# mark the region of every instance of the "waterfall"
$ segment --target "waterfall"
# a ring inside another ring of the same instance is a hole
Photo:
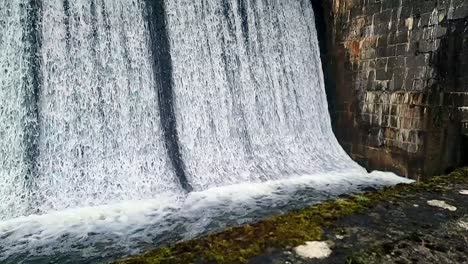
[[[12,71],[2,77],[0,100],[6,108],[0,114],[0,131],[7,136],[0,139],[2,165],[0,180],[5,183],[0,186],[0,213],[0,218],[7,218],[30,213],[41,213],[80,206],[97,205],[112,202],[149,198],[162,192],[180,190],[165,152],[160,123],[157,94],[148,45],[149,39],[148,28],[144,19],[144,4],[138,1],[88,0],[73,1],[61,0],[46,0],[42,6],[42,25],[41,70],[42,80],[38,102],[38,155],[36,163],[37,173],[26,175],[27,165],[22,157],[26,149],[24,135],[29,133],[24,123],[27,108],[24,104],[27,78],[22,54],[26,43],[21,42],[23,28],[19,21],[33,19],[24,15],[20,1],[2,1],[1,19],[7,19],[1,35],[7,39],[1,41],[1,72]],[[34,196],[28,201],[19,201],[17,197]]]
[[[254,182],[334,171],[355,171],[359,169],[342,150],[332,134],[326,99],[313,11],[310,1],[268,0],[197,0],[167,1],[168,23],[174,69],[173,75],[176,111],[183,156],[186,162],[189,177],[195,189],[202,190],[211,187],[243,182]]]
[[[31,81],[32,77],[28,66],[29,44],[26,40],[27,34],[27,11],[23,8],[28,5],[26,0],[13,0],[11,1],[0,1],[0,125],[0,220],[14,214],[24,214],[28,209],[28,204],[30,195],[28,174],[30,163],[27,159],[28,141],[27,143],[28,133],[23,129],[28,122],[27,100],[28,94],[28,85]]]
[[[389,185],[406,181],[396,176],[383,173],[369,174],[346,155],[333,134],[326,99],[313,11],[310,0],[0,0],[0,262],[12,263],[42,260],[46,263],[67,259],[72,263],[100,262],[138,252],[143,248],[190,238],[231,225],[251,222],[292,208],[296,209],[346,193],[360,191],[363,187]]]
[[[342,150],[332,133],[325,94],[313,11],[310,1],[264,0],[243,0],[161,1],[64,0],[22,1],[2,1],[2,33],[1,52],[2,86],[0,97],[3,107],[0,115],[1,151],[0,219],[72,208],[151,198],[163,193],[183,194],[183,189],[201,191],[209,188],[247,182],[260,182],[335,171],[364,172]]]

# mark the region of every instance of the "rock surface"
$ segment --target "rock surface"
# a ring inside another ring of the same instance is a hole
[[[468,263],[468,200],[459,190],[468,188],[468,184],[450,184],[446,186],[439,186],[436,191],[424,191],[402,196],[396,200],[381,203],[360,213],[349,216],[337,221],[334,228],[327,230],[325,239],[329,240],[333,243],[331,255],[324,259],[304,259],[297,254],[286,251],[272,251],[253,259],[248,263],[257,264],[282,264],[286,263],[295,264],[328,264],[345,263],[349,264],[370,263],[380,264],[401,263],[418,263],[422,264],[433,263]],[[442,210],[427,203],[432,200],[446,201],[459,209],[455,211]]]
[[[369,189],[366,193],[345,195],[340,198],[269,218],[256,223],[232,228],[215,234],[158,248],[144,254],[115,262],[121,264],[146,264],[215,263],[224,264],[239,263],[266,264],[345,263],[349,264],[368,263],[440,263],[468,263],[468,200],[465,195],[461,194],[459,190],[468,190],[468,168],[455,170],[447,176],[434,177],[429,180],[408,185],[399,185],[379,190]],[[326,241],[331,251],[329,257],[321,259],[303,258],[295,248],[306,243],[306,241]],[[448,204],[457,207],[457,211],[443,210],[427,203],[433,200],[444,201]]]

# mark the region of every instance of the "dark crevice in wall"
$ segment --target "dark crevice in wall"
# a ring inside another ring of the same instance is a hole
[[[324,4],[325,1],[321,0],[310,0],[314,11],[315,23],[319,45],[325,84],[326,88],[327,100],[329,104],[330,113],[332,113],[331,109],[333,109],[333,98],[335,98],[334,94],[333,94],[331,89],[327,89],[327,87],[331,87],[333,84],[330,82],[333,81],[329,78],[328,69],[328,65],[327,60],[328,56],[327,39],[327,29],[325,9]]]
[[[146,0],[148,11],[147,17],[150,31],[151,51],[154,62],[153,67],[155,83],[158,94],[160,117],[160,121],[166,147],[167,153],[172,164],[174,170],[183,188],[187,191],[192,191],[192,187],[189,183],[185,171],[185,165],[181,156],[177,128],[174,106],[174,99],[172,73],[172,60],[170,52],[170,47],[169,38],[167,30],[167,25],[165,7],[164,1],[160,0]]]
[[[468,89],[461,80],[466,73],[466,66],[464,65],[465,59],[463,54],[467,52],[466,42],[468,39],[468,16],[463,19],[458,19],[454,20],[444,19],[440,24],[446,29],[448,33],[442,37],[440,46],[434,55],[434,59],[432,62],[433,66],[437,71],[437,75],[439,78],[439,83],[445,91],[464,92],[468,91]]]
[[[461,166],[464,167],[468,166],[468,135],[463,135],[462,138],[461,151],[462,149],[461,156]]]
[[[315,21],[315,25],[317,30],[317,34],[319,42],[320,51],[322,56],[325,57],[327,53],[327,45],[326,38],[327,38],[325,14],[325,9],[323,5],[323,1],[321,0],[311,0],[312,5],[314,12]]]
[[[460,129],[459,125],[462,122],[456,113],[458,107],[464,106],[463,98],[456,93],[463,93],[468,91],[463,81],[467,71],[467,65],[464,63],[468,48],[465,44],[468,39],[468,16],[460,19],[445,19],[440,22],[440,26],[446,29],[447,33],[440,38],[440,45],[434,53],[430,64],[435,70],[435,84],[432,88],[434,93],[443,94],[444,101],[444,106],[440,108],[445,110],[447,116],[444,120],[442,114],[438,119],[436,125],[445,127],[449,130],[441,149],[437,150],[444,159],[440,161],[440,165],[441,169],[452,170],[456,167],[468,165],[468,146],[467,137],[460,133]],[[435,105],[439,104],[441,99],[437,98],[432,104]]]

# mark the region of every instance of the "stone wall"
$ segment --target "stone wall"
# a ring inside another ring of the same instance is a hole
[[[335,133],[347,152],[356,160],[369,169],[390,170],[402,175],[414,178],[442,173],[459,166],[468,164],[468,0],[324,0],[323,4],[327,28],[327,90]]]

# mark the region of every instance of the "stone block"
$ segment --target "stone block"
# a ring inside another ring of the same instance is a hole
[[[405,58],[403,57],[390,57],[392,58],[388,58],[387,67],[390,68],[405,68],[406,64],[405,62]]]
[[[445,27],[439,26],[435,26],[433,27],[425,28],[422,30],[423,34],[421,39],[423,39],[430,42],[431,41],[435,41],[435,40],[444,36],[447,34],[447,28]]]
[[[372,59],[376,58],[376,53],[375,49],[370,48],[368,49],[367,49],[363,51],[362,50],[361,58],[364,59]]]
[[[390,127],[388,127],[384,129],[384,138],[391,140],[394,140],[396,138],[397,130],[397,129]]]
[[[405,91],[411,91],[413,87],[413,80],[415,79],[408,77],[410,76],[406,76],[404,82],[404,87],[403,87]]]
[[[424,67],[428,65],[428,61],[429,57],[427,54],[419,54],[415,56],[407,56],[406,59],[406,67],[411,68]]]
[[[388,44],[388,35],[386,34],[384,35],[382,35],[378,37],[378,39],[377,43],[378,47],[386,47]]]
[[[383,10],[390,9],[394,9],[399,6],[400,6],[400,0],[386,0],[382,2],[382,8]]]
[[[421,40],[419,43],[418,47],[418,51],[422,53],[427,53],[432,51],[436,51],[440,46],[440,41],[441,40],[437,39],[432,41],[425,40]]]
[[[398,113],[398,107],[399,109],[398,105],[391,105],[390,109],[389,107],[390,111],[390,115],[392,116],[396,116]]]
[[[426,78],[426,74],[427,68],[425,67],[411,67],[413,68],[408,68],[406,77],[410,79],[417,80],[425,80]]]
[[[436,7],[436,2],[434,1],[412,1],[412,3],[411,5],[413,10],[413,14],[417,16],[426,13],[432,12]]]
[[[374,24],[374,34],[377,35],[381,36],[386,35],[389,33],[388,22],[384,23],[376,24]]]
[[[417,79],[413,80],[413,83],[412,90],[419,91],[421,91],[425,89],[426,88],[425,81],[420,79]]]
[[[418,21],[418,27],[427,27],[429,24],[432,14],[433,13],[423,13],[425,14],[421,14]]]
[[[388,60],[387,58],[380,58],[376,60],[376,69],[386,69]]]
[[[372,91],[376,90],[376,81],[374,80],[368,80],[367,85],[367,89],[368,91]]]
[[[363,13],[368,16],[373,16],[381,11],[381,3],[379,2],[375,2],[377,3],[371,3],[366,5],[363,9]]]
[[[385,70],[386,69],[377,69],[376,72],[376,80],[381,80],[379,81],[386,80],[390,80],[392,77],[393,73]]]
[[[415,29],[411,31],[410,31],[411,36],[410,41],[413,42],[417,42],[421,40],[422,38],[423,40],[424,30],[425,29],[421,29],[417,28],[419,29]]]
[[[349,12],[351,18],[357,17],[363,14],[363,12],[362,8],[358,5],[357,5],[352,8],[351,7],[350,14]]]
[[[388,43],[389,45],[393,45],[405,43],[408,43],[409,39],[408,31],[403,31],[401,32],[390,33],[392,34],[389,37]]]
[[[375,81],[375,87],[374,89],[378,91],[383,91],[388,90],[388,86],[389,82],[388,80],[379,80]]]
[[[448,31],[447,28],[440,26],[436,28],[435,36],[436,38],[440,38],[446,35]]]
[[[402,56],[407,55],[408,51],[407,50],[408,45],[406,44],[399,44],[395,46],[395,56]]]
[[[389,86],[389,90],[394,91],[402,90],[404,87],[405,73],[405,69],[396,69],[394,70],[393,71],[393,76],[390,82]]]
[[[406,3],[405,4],[405,0],[403,2],[402,8],[400,10],[400,19],[402,20],[406,20],[408,18],[413,17],[413,14],[412,9],[410,4]]]
[[[392,15],[393,10],[385,10],[381,12],[374,15],[374,24],[387,24],[391,21]]]
[[[467,3],[464,2],[464,4],[455,9],[452,16],[449,16],[449,19],[462,19],[468,17],[468,5],[464,5]]]
[[[417,153],[419,149],[418,145],[414,144],[408,144],[407,148],[406,149],[407,152],[410,153]]]

